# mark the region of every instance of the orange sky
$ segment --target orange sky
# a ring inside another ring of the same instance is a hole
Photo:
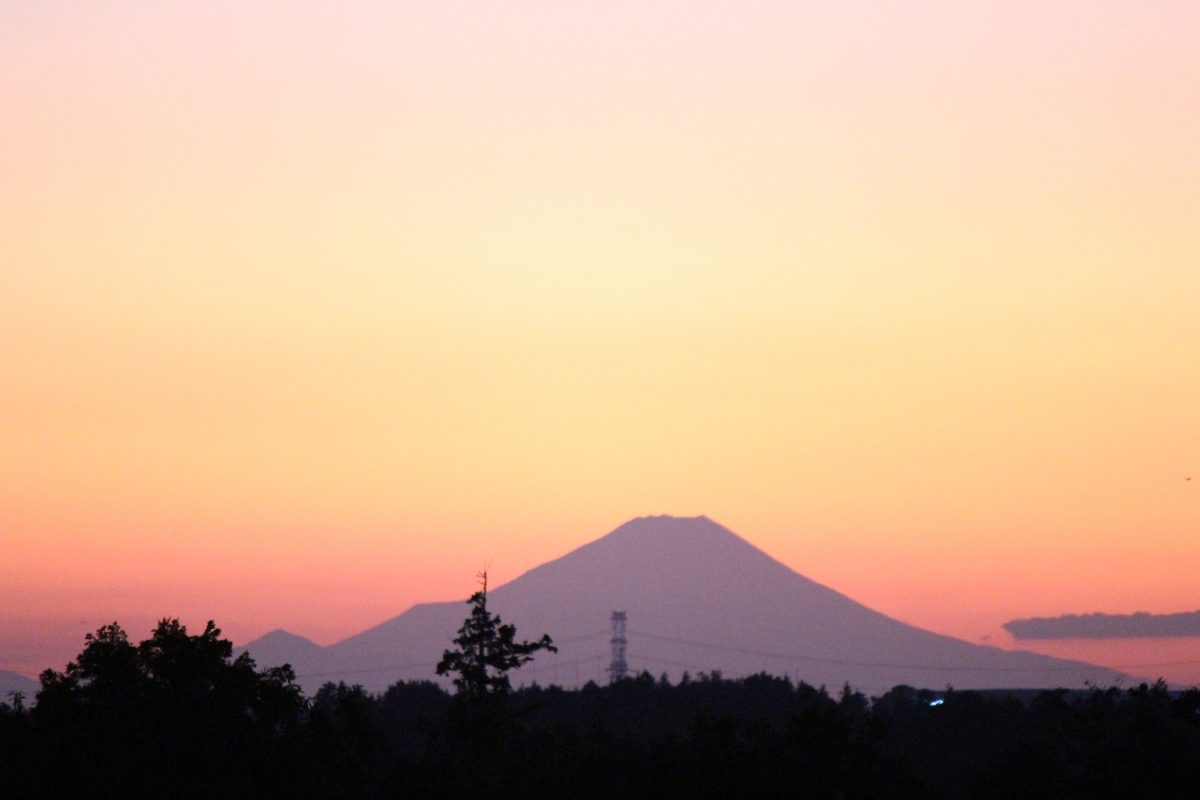
[[[1193,2],[565,3],[320,3],[93,4],[13,0],[0,9],[0,667],[33,672],[77,651],[83,633],[117,617],[141,636],[156,616],[212,617],[241,642],[280,625],[327,643],[426,600],[465,596],[482,564],[502,582],[642,513],[708,514],[804,574],[900,619],[974,641],[1010,644],[998,625],[1014,616],[1197,609],[1200,520],[1200,6]],[[1120,664],[1200,659],[1194,640],[1074,652]],[[1200,682],[1200,663],[1163,673]]]

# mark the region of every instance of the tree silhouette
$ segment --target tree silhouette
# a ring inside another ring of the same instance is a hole
[[[511,688],[509,672],[533,660],[533,654],[540,650],[558,652],[549,635],[545,634],[537,641],[516,642],[515,626],[502,623],[500,617],[489,612],[487,605],[487,575],[485,571],[479,575],[482,588],[467,601],[471,608],[470,614],[465,620],[454,642],[458,649],[445,651],[436,669],[438,675],[454,674],[453,683],[460,694],[475,702],[507,695]]]
[[[178,619],[161,619],[149,638],[136,645],[118,624],[112,623],[87,636],[83,650],[62,672],[47,670],[41,676],[42,687],[30,717],[42,755],[43,789],[24,796],[95,797],[269,797],[255,777],[278,776],[293,765],[286,744],[298,741],[307,705],[289,666],[260,670],[246,652],[234,657],[232,645],[211,620],[200,634],[191,635]]]
[[[234,716],[266,714],[280,704],[298,707],[304,705],[290,665],[259,671],[247,652],[234,657],[232,642],[222,638],[220,629],[210,620],[201,634],[191,635],[178,619],[166,618],[159,621],[150,638],[135,646],[116,621],[86,636],[84,651],[61,672],[46,670],[41,676],[42,687],[38,705],[66,702],[105,707],[128,706],[136,700],[155,703],[165,698],[173,702],[195,702],[212,709],[224,702]]]

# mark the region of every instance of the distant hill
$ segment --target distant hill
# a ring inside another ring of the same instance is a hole
[[[633,672],[668,673],[677,681],[682,673],[719,670],[728,677],[765,671],[836,689],[846,683],[872,694],[900,684],[937,688],[1082,688],[1086,682],[1105,685],[1129,679],[1115,670],[1024,652],[1012,652],[965,642],[893,620],[795,572],[710,519],[659,516],[634,519],[602,537],[489,592],[489,606],[528,639],[549,632],[560,649],[557,655],[544,654],[517,674],[518,682],[556,683],[569,686],[592,680],[603,681],[610,658],[610,616],[615,609],[627,612],[627,660]],[[329,680],[344,680],[377,691],[399,680],[429,679],[468,611],[464,602],[421,604],[390,620],[327,647],[279,630],[245,646],[262,666],[290,662],[308,691]]]
[[[0,670],[0,703],[10,704],[9,693],[14,692],[23,692],[25,705],[32,705],[41,683],[33,679],[17,673]]]
[[[253,641],[251,654],[260,668],[290,664],[294,667],[302,666],[307,673],[319,672],[326,668],[333,669],[333,663],[327,649],[306,638],[281,629],[277,629]],[[251,649],[243,646],[239,651]]]

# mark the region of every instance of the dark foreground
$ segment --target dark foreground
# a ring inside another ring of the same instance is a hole
[[[286,669],[259,671],[248,657],[236,658],[214,627],[198,637],[160,626],[152,639],[135,646],[118,630],[102,629],[64,673],[46,672],[35,707],[18,709],[14,697],[0,707],[0,796],[19,798],[320,798],[615,797],[1012,798],[1200,798],[1200,692],[1170,693],[1163,684],[1126,689],[1044,692],[1027,702],[1015,695],[920,691],[901,686],[873,700],[846,689],[832,697],[823,690],[764,675],[734,681],[711,674],[673,684],[644,675],[604,687],[590,685],[578,691],[531,688],[473,703],[451,696],[432,683],[400,683],[376,697],[354,687],[327,685],[309,702],[302,697]]]

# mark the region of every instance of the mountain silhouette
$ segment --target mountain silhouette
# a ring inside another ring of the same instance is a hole
[[[612,532],[489,592],[489,608],[517,627],[519,639],[550,633],[560,651],[555,655],[544,654],[514,676],[516,683],[579,685],[588,680],[604,681],[610,658],[610,616],[616,610],[627,612],[627,659],[631,672],[669,673],[675,681],[685,672],[719,671],[729,678],[764,671],[838,689],[845,683],[873,694],[901,684],[933,688],[1083,688],[1085,682],[1106,685],[1130,680],[1114,670],[1078,662],[972,644],[896,621],[801,575],[709,519],[659,516],[633,519]],[[378,691],[399,680],[432,679],[436,663],[450,644],[468,610],[463,601],[419,604],[400,615],[325,648],[281,630],[245,645],[262,667],[289,661],[309,692],[328,680],[342,680]]]
[[[25,704],[31,705],[40,686],[38,681],[20,674],[8,671],[0,670],[0,703],[11,703],[9,693],[18,692],[23,694]]]
[[[253,641],[251,654],[260,668],[269,667],[289,663],[310,673],[336,669],[328,653],[327,649],[306,638],[278,628]]]

